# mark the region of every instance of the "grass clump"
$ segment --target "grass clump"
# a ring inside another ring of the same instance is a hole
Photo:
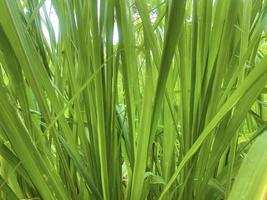
[[[266,0],[168,0],[164,1],[156,0],[92,0],[88,1],[76,0],[0,0],[0,150],[1,160],[0,181],[1,199],[43,199],[48,200],[77,199],[177,199],[181,200],[224,199],[237,199],[242,196],[246,199],[262,199],[264,195],[265,178],[258,175],[267,167],[265,160],[259,156],[253,160],[253,155],[265,155],[266,103],[267,62],[266,51]],[[245,172],[256,169],[251,185],[241,185],[245,181],[250,182]]]

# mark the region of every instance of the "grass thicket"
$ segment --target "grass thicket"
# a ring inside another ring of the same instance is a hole
[[[0,191],[0,199],[7,200],[19,199],[72,200],[98,199],[111,200],[127,199],[135,200],[144,199],[213,200],[225,199],[263,200],[266,196],[267,176],[266,143],[267,110],[266,85],[267,81],[266,8],[265,0],[71,0],[0,0]],[[58,20],[58,31],[55,19],[51,15],[52,11]]]

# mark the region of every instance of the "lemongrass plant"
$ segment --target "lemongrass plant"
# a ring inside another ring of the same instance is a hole
[[[266,0],[260,0],[134,0],[0,0],[0,167],[0,199],[9,200],[18,199],[71,200],[100,199],[109,200],[129,199],[133,200],[146,199],[210,200],[224,199],[239,200],[239,198],[261,200],[266,194],[266,176],[259,176],[267,168],[266,159],[258,155],[266,155],[266,127],[267,113],[266,109],[267,57],[266,34]],[[249,182],[251,177],[252,183],[243,185],[244,181]],[[257,173],[245,174],[255,169]]]

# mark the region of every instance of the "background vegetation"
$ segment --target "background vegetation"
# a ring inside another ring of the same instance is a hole
[[[11,200],[16,199],[74,200],[97,199],[113,200],[126,199],[168,199],[191,200],[233,199],[262,200],[266,198],[267,176],[267,136],[265,131],[267,123],[266,97],[267,69],[266,22],[266,0],[260,0],[97,0],[0,0],[0,181],[1,199]]]

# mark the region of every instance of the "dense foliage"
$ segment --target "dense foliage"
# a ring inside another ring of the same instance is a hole
[[[109,200],[129,199],[133,200],[146,199],[213,200],[217,199],[248,200],[261,200],[266,197],[267,175],[267,136],[265,131],[267,124],[267,88],[266,25],[266,0],[76,0],[0,0],[0,181],[1,199],[11,200],[16,199],[73,200],[102,199]]]

